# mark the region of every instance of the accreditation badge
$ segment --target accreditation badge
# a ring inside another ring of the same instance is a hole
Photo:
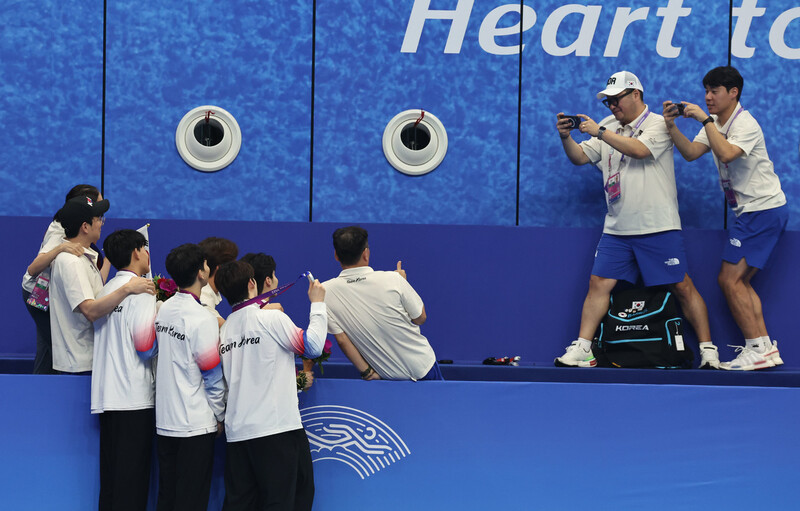
[[[726,200],[731,207],[732,208],[736,208],[738,205],[738,201],[735,192],[732,187],[730,179],[722,179],[721,183],[725,196]]]
[[[621,190],[620,173],[616,172],[608,177],[605,188],[606,188],[607,200],[608,205],[611,205],[617,202],[621,197]]]

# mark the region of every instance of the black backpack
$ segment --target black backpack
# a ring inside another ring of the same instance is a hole
[[[690,368],[694,357],[693,352],[684,344],[682,320],[675,296],[664,287],[630,289],[612,294],[610,307],[600,326],[599,334],[595,347],[595,355],[600,366],[650,368]]]

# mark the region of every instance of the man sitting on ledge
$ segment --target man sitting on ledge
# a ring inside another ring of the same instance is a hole
[[[325,300],[328,310],[328,332],[335,336],[341,349],[358,370],[363,380],[387,379],[398,380],[442,379],[433,349],[419,328],[427,319],[423,302],[407,280],[398,260],[396,271],[374,271],[369,265],[370,252],[367,231],[357,226],[338,228],[333,235],[335,258],[343,267],[339,276],[324,283],[326,290]]]

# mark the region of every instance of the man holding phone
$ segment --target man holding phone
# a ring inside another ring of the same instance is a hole
[[[569,134],[576,121],[559,112],[556,126],[567,158],[575,165],[593,164],[602,172],[608,209],[605,219],[603,234],[598,244],[587,295],[583,306],[578,337],[554,363],[561,367],[595,367],[597,362],[592,353],[591,340],[609,306],[611,292],[619,279],[635,283],[640,274],[646,286],[668,285],[677,298],[686,317],[692,325],[700,342],[701,368],[719,368],[718,349],[712,344],[706,305],[687,273],[687,265],[679,216],[672,150],[673,145],[661,116],[651,111],[643,101],[643,88],[637,76],[628,71],[620,71],[609,77],[605,89],[596,94],[610,110],[611,115],[597,123],[586,115],[578,114],[580,121],[576,129],[593,137],[578,144]]]
[[[777,348],[777,342],[772,341],[766,329],[761,302],[750,282],[758,270],[765,267],[787,224],[788,212],[784,193],[766,149],[763,133],[757,121],[739,103],[744,80],[738,71],[729,65],[710,70],[704,78],[705,98],[710,116],[699,106],[686,102],[675,104],[669,101],[664,102],[664,118],[668,132],[682,156],[688,161],[692,161],[710,151],[718,170],[720,183],[727,202],[736,216],[735,224],[729,228],[728,240],[723,251],[721,268],[718,279],[732,314],[745,339],[745,346],[741,348],[735,360],[719,364],[723,370],[755,370],[783,364]],[[682,134],[674,121],[679,116],[695,119],[703,125],[692,142]]]

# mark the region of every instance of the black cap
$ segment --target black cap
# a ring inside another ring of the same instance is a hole
[[[62,208],[56,213],[56,218],[65,228],[69,225],[73,225],[77,228],[85,222],[91,224],[94,217],[101,217],[108,211],[110,204],[108,200],[93,201],[90,197],[84,196],[73,198],[66,202]]]

